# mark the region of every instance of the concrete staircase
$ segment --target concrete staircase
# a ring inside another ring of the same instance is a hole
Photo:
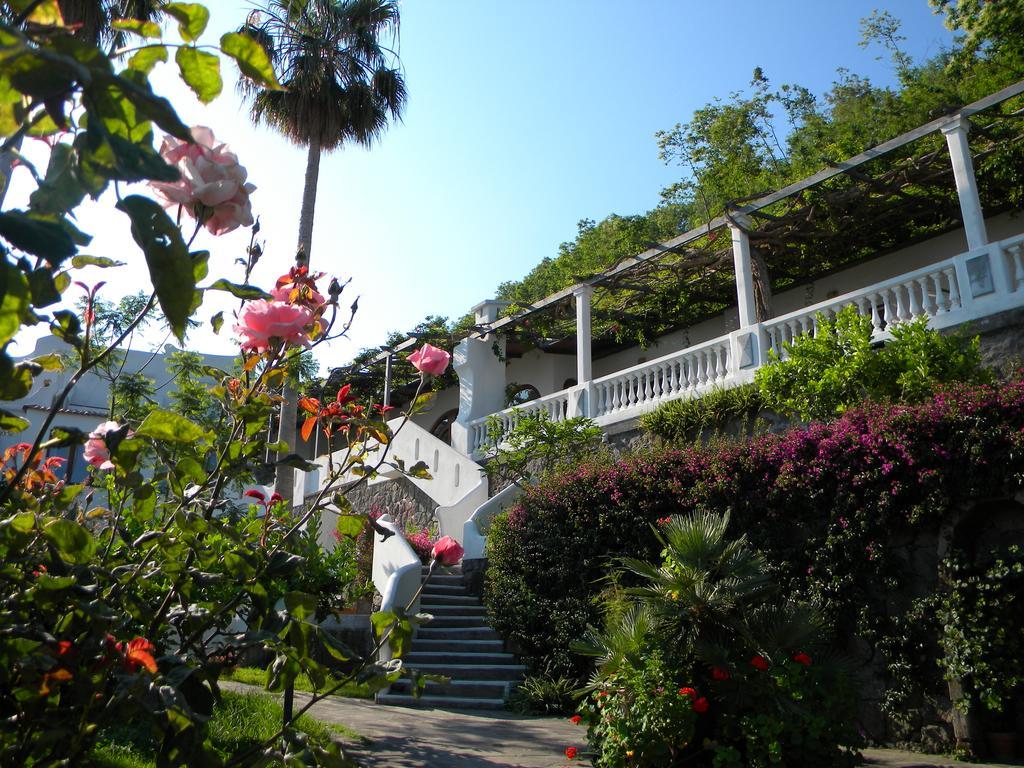
[[[433,615],[434,619],[418,628],[404,659],[405,665],[426,674],[436,674],[451,678],[449,683],[428,682],[419,700],[412,697],[412,683],[404,677],[394,683],[386,693],[377,694],[377,703],[390,705],[474,709],[503,709],[509,692],[524,676],[526,668],[516,663],[514,655],[504,652],[503,640],[486,622],[486,610],[478,598],[464,588],[460,571],[455,569],[433,575],[422,593],[420,611]]]

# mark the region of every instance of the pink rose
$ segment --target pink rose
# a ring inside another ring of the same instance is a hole
[[[250,226],[254,223],[249,196],[257,187],[246,182],[247,173],[235,154],[229,151],[226,144],[217,143],[211,129],[196,125],[191,130],[195,143],[187,143],[170,136],[165,137],[160,152],[165,161],[179,170],[181,178],[174,182],[152,182],[151,185],[166,208],[183,207],[192,217],[202,221],[203,225],[214,235],[224,234],[242,226]]]
[[[436,376],[442,375],[446,370],[451,358],[449,353],[433,346],[426,342],[422,348],[409,356],[408,360],[415,368],[423,373]]]
[[[460,561],[464,553],[462,546],[450,536],[444,536],[435,543],[431,553],[432,559],[439,562],[443,565],[448,566],[456,564]]]
[[[113,421],[107,421],[98,425],[94,431],[89,434],[89,439],[85,444],[83,454],[86,461],[93,466],[102,470],[114,469],[114,465],[110,460],[110,452],[105,439],[106,434],[120,429],[121,425]]]
[[[287,345],[309,345],[309,336],[316,321],[313,311],[307,307],[278,301],[261,300],[249,301],[245,306],[234,329],[243,339],[240,347],[244,350],[262,353],[282,342]]]

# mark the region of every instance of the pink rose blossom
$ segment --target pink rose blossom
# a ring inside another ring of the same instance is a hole
[[[447,368],[451,358],[449,353],[433,346],[426,342],[422,347],[407,358],[415,368],[425,374],[439,376],[443,374]]]
[[[437,561],[446,566],[454,565],[460,561],[464,553],[462,546],[450,536],[445,536],[438,540],[433,547],[431,554],[433,560]]]
[[[113,420],[99,424],[89,436],[89,440],[85,444],[83,454],[86,461],[93,466],[102,470],[114,469],[114,465],[110,459],[110,451],[104,439],[107,433],[119,430],[122,426]]]
[[[316,320],[313,312],[308,307],[277,301],[271,301],[260,299],[246,304],[239,318],[239,323],[234,326],[234,330],[243,337],[241,348],[247,351],[265,352],[280,342],[290,345],[309,345],[308,337]]]
[[[166,208],[173,209],[180,206],[205,226],[214,235],[224,234],[242,226],[250,226],[254,223],[249,196],[257,188],[247,181],[247,171],[224,143],[217,143],[211,130],[200,125],[190,129],[195,143],[188,143],[169,136],[164,139],[160,152],[165,161],[179,171],[181,178],[174,182],[152,182],[151,185]]]

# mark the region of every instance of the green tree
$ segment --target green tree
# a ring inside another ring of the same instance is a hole
[[[259,11],[251,14],[243,30],[267,49],[284,89],[269,89],[244,78],[239,87],[250,102],[253,122],[270,126],[295,143],[308,149],[297,246],[297,263],[309,265],[317,187],[321,154],[351,143],[369,146],[382,135],[391,120],[399,119],[406,101],[406,86],[393,49],[384,42],[397,39],[400,9],[396,0],[265,0]],[[285,384],[279,439],[295,447],[297,393],[292,380]],[[293,493],[293,469],[281,466],[275,484],[277,492],[290,501]]]

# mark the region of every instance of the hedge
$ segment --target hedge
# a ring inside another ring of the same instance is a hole
[[[745,532],[773,564],[780,589],[819,601],[841,637],[860,636],[885,653],[892,674],[899,674],[906,686],[941,684],[935,627],[903,615],[913,605],[898,589],[910,572],[908,549],[895,543],[935,530],[949,513],[985,499],[1010,498],[1021,489],[1024,472],[1024,380],[1018,374],[1011,381],[994,385],[954,386],[918,406],[873,406],[849,411],[837,420],[727,444],[681,449],[654,449],[615,461],[584,463],[543,481],[495,523],[488,542],[489,560],[485,598],[496,629],[507,635],[532,669],[583,676],[588,664],[568,649],[587,624],[599,622],[596,600],[617,556],[657,558],[660,547],[651,527],[660,517],[699,510],[730,511],[735,530]]]

